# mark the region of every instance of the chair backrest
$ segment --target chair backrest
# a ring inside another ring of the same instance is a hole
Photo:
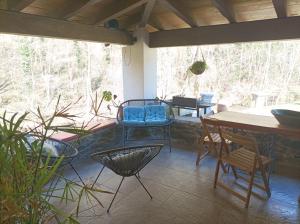
[[[182,97],[178,96],[173,96],[172,104],[175,106],[185,107],[190,108],[197,108],[197,99],[195,98]]]
[[[233,131],[224,130],[224,128],[220,128],[219,130],[221,138],[224,139],[228,140],[232,142],[242,146],[249,150],[253,151],[253,152],[257,153],[257,144],[256,139],[251,136],[238,134],[236,133],[231,132]]]
[[[255,138],[253,136],[249,135],[242,135],[229,130],[229,128],[224,127],[219,120],[211,118],[210,119],[206,119],[202,117],[202,122],[207,130],[209,126],[218,132],[224,144],[224,147],[228,149],[228,147],[226,143],[226,140],[244,147],[246,149],[250,150],[254,152],[258,155],[260,155],[257,142]],[[209,132],[207,133],[211,133],[211,131]]]
[[[173,120],[175,116],[174,115],[171,104],[170,103],[163,100],[157,99],[131,99],[133,100],[128,100],[120,104],[118,110],[117,114],[117,118],[118,122],[122,122],[124,119],[124,108],[133,107],[143,107],[147,109],[147,108],[150,109],[146,106],[154,106],[156,105],[160,106],[164,106],[166,114],[166,118],[170,120]],[[158,108],[155,107],[156,109],[160,110],[159,106]],[[146,116],[146,111],[145,114]]]
[[[202,126],[204,133],[204,135],[208,137],[211,142],[213,142],[213,138],[212,138],[211,134],[219,133],[218,128],[218,127],[207,123],[205,119],[206,118],[214,114],[214,112],[212,111],[207,114],[203,116],[200,116],[200,118]]]

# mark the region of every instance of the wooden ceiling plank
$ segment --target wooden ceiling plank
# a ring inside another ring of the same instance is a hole
[[[0,9],[8,9],[8,0],[0,0]]]
[[[231,5],[230,6],[228,0],[212,0],[213,5],[217,8],[224,17],[231,23],[235,23],[236,21],[235,17],[234,12]]]
[[[161,30],[156,27],[148,23],[147,25],[153,29],[157,31],[159,31]]]
[[[182,9],[183,7],[178,5],[173,2],[171,4],[171,1],[167,0],[160,0],[160,4],[161,2],[163,5],[174,13],[181,19],[191,27],[197,27],[197,26],[193,20],[188,14],[184,13]]]
[[[88,0],[86,3],[80,6],[75,10],[71,12],[69,12],[66,16],[65,14],[64,19],[69,19],[79,14],[79,13],[92,6],[105,0]]]
[[[20,0],[18,1],[11,1],[11,4],[9,4],[9,9],[15,11],[21,11],[27,7],[28,6],[36,0]]]
[[[127,33],[122,31],[106,29],[106,28],[87,25],[77,23],[40,16],[22,13],[3,10],[0,10],[0,33],[5,33],[26,35],[39,36],[68,39],[99,42],[108,43],[112,43],[125,45],[129,45],[133,44],[132,37]]]
[[[142,18],[139,26],[144,28],[148,23],[151,13],[155,5],[156,1],[157,0],[149,0],[145,7],[144,12],[142,16]]]
[[[287,0],[272,0],[276,13],[278,18],[286,18],[287,16]]]
[[[148,21],[148,25],[149,25],[159,31],[163,31],[164,29],[162,25],[154,21],[150,21],[152,20]]]
[[[179,46],[200,45],[219,44],[243,42],[262,41],[274,40],[295,39],[300,38],[300,29],[296,29],[300,26],[300,16],[280,19],[273,19],[227,24],[208,26],[202,26],[198,28],[191,28],[154,32],[149,34],[149,47],[170,47]]]
[[[141,13],[137,13],[135,14],[130,16],[122,23],[123,27],[127,30],[132,27],[135,26],[137,26],[141,20]]]
[[[103,18],[95,23],[95,25],[99,25],[104,23],[112,19],[118,18],[119,17],[139,7],[147,3],[149,1],[147,0],[141,0],[139,1],[134,3],[120,10],[117,10],[119,11],[113,13],[105,18]]]

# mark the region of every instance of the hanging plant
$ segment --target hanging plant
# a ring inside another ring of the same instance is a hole
[[[203,55],[202,50],[200,49],[202,57],[202,60],[195,61],[190,67],[189,69],[193,74],[198,75],[202,74],[208,67]],[[198,54],[198,49],[199,49],[198,47],[195,55],[195,59],[196,58]]]
[[[197,61],[195,62],[191,65],[189,69],[193,74],[198,75],[202,74],[207,68],[207,65],[205,61]]]

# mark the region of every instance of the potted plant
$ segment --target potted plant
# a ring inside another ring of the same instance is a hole
[[[191,65],[189,69],[193,74],[198,75],[202,74],[207,68],[208,67],[206,61],[204,60],[199,60],[201,61],[196,61]]]

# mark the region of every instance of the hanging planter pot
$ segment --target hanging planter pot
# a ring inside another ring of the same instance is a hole
[[[203,61],[196,61],[191,65],[189,69],[193,74],[197,75],[201,75],[207,68],[208,67],[205,60]]]
[[[190,67],[189,69],[191,73],[192,73],[196,75],[201,75],[208,67],[203,55],[203,53],[200,47],[201,57],[202,55],[202,60],[195,61]],[[194,60],[198,57],[199,49],[198,47],[196,51]]]

